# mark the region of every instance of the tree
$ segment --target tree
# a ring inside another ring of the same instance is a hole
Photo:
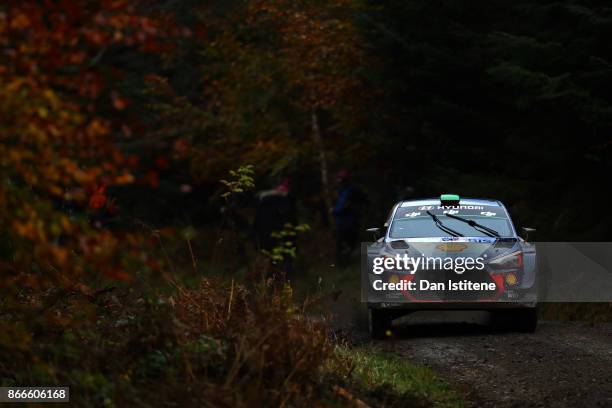
[[[248,3],[247,7],[235,7],[219,16],[207,8],[201,15],[207,31],[197,39],[198,54],[195,62],[200,71],[199,94],[193,95],[194,83],[190,84],[190,89],[182,89],[173,77],[155,79],[154,86],[158,93],[165,96],[156,106],[160,115],[160,128],[166,134],[175,134],[179,140],[188,141],[194,172],[204,180],[217,179],[234,162],[255,163],[257,169],[264,169],[273,174],[297,168],[298,163],[318,163],[324,200],[329,208],[331,197],[328,178],[328,148],[325,144],[326,132],[333,127],[335,134],[347,133],[357,127],[359,116],[357,112],[364,104],[353,96],[363,87],[360,73],[363,61],[358,34],[353,23],[353,2],[342,0],[331,2],[305,2],[263,0]],[[180,61],[175,61],[177,67],[182,66]]]
[[[94,222],[101,214],[114,211],[113,202],[108,196],[108,187],[132,183],[134,179],[129,161],[116,145],[117,140],[125,136],[124,130],[133,125],[128,116],[130,102],[115,85],[123,73],[112,59],[115,53],[162,55],[173,37],[165,19],[140,14],[136,3],[128,1],[54,2],[26,1],[5,1],[0,7],[0,46],[3,57],[0,61],[0,224],[3,232],[0,242],[4,312],[21,307],[34,317],[39,310],[23,303],[24,293],[41,291],[52,287],[87,291],[87,282],[98,277],[128,280],[135,265],[145,268],[158,268],[161,263],[141,250],[148,245],[147,237],[132,231],[127,233],[96,227]]]

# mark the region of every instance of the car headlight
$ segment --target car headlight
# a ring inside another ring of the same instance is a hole
[[[523,264],[523,252],[519,250],[520,251],[513,252],[509,254],[503,255],[492,260],[488,262],[489,266],[496,270],[514,270],[522,268]]]
[[[393,240],[395,241],[391,241],[390,246],[394,249],[408,249],[409,247],[409,245],[403,240]]]

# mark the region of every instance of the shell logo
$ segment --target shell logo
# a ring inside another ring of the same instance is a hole
[[[468,245],[464,243],[443,243],[436,246],[436,249],[446,252],[460,252],[464,250],[468,247]]]

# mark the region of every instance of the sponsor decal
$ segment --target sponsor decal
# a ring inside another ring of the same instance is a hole
[[[444,206],[441,205],[436,208],[438,209],[449,209],[468,210],[484,210],[484,206],[470,205],[459,205],[454,206],[450,205]]]
[[[472,205],[440,205],[436,206],[432,205],[426,205],[424,206],[419,206],[417,210],[424,211],[437,209],[448,210],[484,210],[485,208],[484,206]]]
[[[468,238],[468,242],[473,243],[488,243],[492,240],[485,238]]]
[[[467,244],[463,243],[444,243],[436,246],[436,249],[446,252],[460,252],[467,248],[468,246]]]

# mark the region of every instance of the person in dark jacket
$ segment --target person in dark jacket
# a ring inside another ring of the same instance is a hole
[[[294,202],[290,192],[289,180],[285,179],[274,189],[259,192],[257,196],[257,205],[254,223],[254,229],[258,248],[271,253],[276,246],[285,244],[278,239],[272,236],[274,232],[282,232],[286,224],[296,225],[297,220]],[[291,272],[293,260],[287,255],[285,255],[282,262],[277,266],[287,275]]]
[[[262,191],[257,194],[257,205],[254,226],[258,247],[269,251],[274,248],[276,241],[271,235],[274,232],[278,232],[282,231],[285,224],[290,223],[294,224],[296,219],[294,205],[289,193],[289,182],[286,178],[275,189]]]
[[[353,186],[350,181],[349,172],[344,169],[338,173],[336,180],[338,184],[338,197],[332,209],[336,230],[336,252],[337,264],[340,266],[346,266],[350,260],[351,255],[359,243],[359,208],[363,202],[364,198],[360,190]]]

